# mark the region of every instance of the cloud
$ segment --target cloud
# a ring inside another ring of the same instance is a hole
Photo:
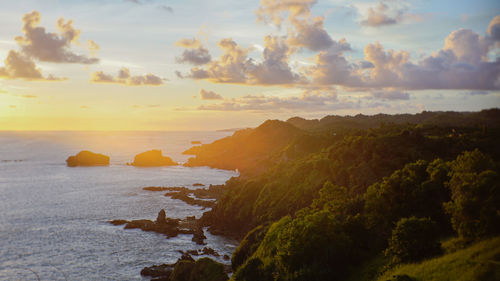
[[[488,27],[487,32],[490,37],[495,41],[500,41],[500,15],[497,15],[497,16],[493,18]]]
[[[164,79],[161,78],[153,74],[149,73],[144,75],[132,76],[128,68],[123,68],[119,71],[117,76],[110,75],[100,71],[92,73],[91,82],[96,83],[105,83],[120,84],[130,86],[158,86],[163,84]]]
[[[410,94],[405,92],[395,91],[377,91],[371,93],[371,96],[378,99],[387,100],[409,100],[410,98]]]
[[[311,13],[310,8],[316,4],[317,0],[261,0],[259,7],[256,13],[258,21],[266,22],[271,22],[280,27],[284,19],[283,14],[288,13],[288,19],[292,21],[299,18],[305,18],[309,17]]]
[[[165,5],[158,5],[157,7],[161,10],[169,13],[173,13],[174,11],[172,7]],[[145,4],[145,2],[138,0],[124,0],[124,2],[127,2],[139,5],[141,5]]]
[[[203,89],[201,89],[199,95],[200,93],[200,98],[203,100],[222,100],[223,98],[221,95],[216,93],[212,91],[208,91]]]
[[[165,5],[162,5],[158,6],[161,10],[171,13],[175,12],[174,11],[172,7]]]
[[[72,44],[78,44],[78,40],[81,32],[73,27],[73,20],[65,21],[62,17],[57,21],[57,25],[59,33],[47,33],[44,27],[39,27],[41,16],[38,11],[23,15],[23,28],[24,36],[19,36],[14,38],[21,47],[23,53],[30,57],[44,62],[67,63],[72,63],[91,64],[96,63],[100,60],[94,57],[90,57],[73,53],[70,49]]]
[[[91,40],[87,40],[87,47],[91,54],[93,55],[97,54],[96,53],[100,48],[100,47],[95,41]]]
[[[322,17],[315,17],[310,20],[295,20],[294,23],[295,29],[290,30],[290,37],[289,41],[290,45],[295,46],[308,48],[309,50],[316,51],[325,50],[332,46],[335,43],[328,33],[325,30],[323,26],[324,18]]]
[[[387,25],[392,25],[397,23],[401,21],[404,11],[402,10],[391,11],[389,7],[385,2],[381,1],[376,7],[369,8],[368,13],[366,19],[362,20],[361,23],[363,25],[375,27]]]
[[[25,98],[35,98],[39,97],[35,95],[25,94],[23,95],[19,95],[20,97]]]
[[[249,95],[224,101],[220,103],[216,103],[205,105],[201,105],[196,109],[207,111],[248,111],[252,112],[273,111],[275,112],[280,111],[292,112],[303,111],[327,111],[345,109],[358,108],[361,104],[358,102],[350,101],[346,99],[339,99],[335,91],[329,88],[322,89],[312,89],[304,91],[301,95],[297,96],[282,97],[262,95]]]
[[[218,59],[207,64],[206,68],[201,68],[193,67],[188,75],[177,74],[180,77],[185,77],[195,79],[206,79],[215,83],[227,83],[257,85],[282,85],[298,83],[303,83],[304,77],[294,73],[288,63],[289,57],[289,49],[284,37],[274,36],[265,36],[265,45],[263,53],[263,61],[259,63],[248,57],[249,50],[240,46],[230,38],[222,39],[219,43],[219,47],[223,50],[223,54]]]
[[[193,38],[194,39],[182,39],[175,43],[177,44],[175,45],[185,48],[181,56],[175,58],[178,63],[189,63],[195,65],[202,65],[211,62],[211,56],[208,50],[202,46],[201,41]]]
[[[218,45],[223,50],[223,54],[220,56],[219,60],[213,61],[207,65],[207,70],[196,67],[190,70],[192,72],[187,76],[194,79],[206,79],[216,83],[246,83],[247,79],[247,68],[252,65],[252,61],[247,56],[248,50],[239,46],[231,38],[221,39]]]
[[[60,78],[50,75],[44,77],[40,68],[37,68],[36,64],[28,57],[16,51],[10,50],[7,57],[4,61],[5,66],[0,68],[0,78],[11,79],[37,80],[56,81],[60,81],[68,79],[66,78]]]
[[[490,94],[490,92],[486,91],[471,91],[469,92],[465,92],[461,94],[465,95],[469,95],[473,96],[482,95],[482,96]]]
[[[289,59],[289,48],[284,37],[274,36],[265,36],[264,41],[263,61],[257,64],[252,62],[247,65],[248,75],[248,83],[253,84],[267,85],[286,84],[290,84],[297,83],[305,79],[299,75],[293,72],[288,63]]]
[[[157,108],[162,107],[158,104],[151,104],[147,105],[133,105],[130,107],[136,109],[141,108]]]
[[[262,0],[256,13],[259,21],[264,22],[272,22],[279,28],[285,21],[288,25],[288,44],[293,47],[306,48],[312,51],[326,50],[335,43],[334,41],[326,31],[323,25],[325,18],[321,16],[312,17],[310,9],[316,4],[317,0]],[[285,13],[289,16],[284,18]],[[291,51],[295,51],[293,48]]]
[[[366,46],[364,50],[364,59],[358,63],[349,62],[342,53],[322,52],[316,55],[316,64],[308,68],[307,73],[314,83],[326,85],[336,85],[354,88],[363,88],[368,90],[387,88],[413,90],[436,89],[454,89],[491,90],[500,89],[500,59],[490,60],[488,55],[496,46],[492,36],[482,36],[468,29],[460,29],[450,33],[446,39],[443,48],[428,56],[424,56],[417,63],[411,60],[409,52],[403,51],[387,50],[378,42]]]
[[[357,66],[349,62],[344,56],[342,50],[338,51],[334,49],[321,52],[315,55],[315,65],[311,66],[307,69],[307,74],[312,80],[314,84],[327,85],[339,85],[355,87],[361,85],[361,79],[355,72]]]
[[[444,89],[493,90],[500,89],[500,59],[496,55],[500,46],[500,16],[495,17],[491,22],[484,36],[468,29],[461,29],[451,32],[444,40],[443,48],[429,55],[424,55],[413,61],[409,51],[386,49],[381,43],[377,42],[366,45],[364,49],[364,57],[356,60],[346,56],[344,53],[352,50],[350,45],[345,39],[333,40],[323,27],[324,17],[311,17],[311,7],[317,2],[313,0],[262,0],[256,13],[259,21],[271,23],[279,27],[283,24],[287,24],[287,36],[273,36],[269,35],[264,38],[264,46],[258,48],[262,53],[262,59],[254,59],[248,56],[252,49],[242,47],[230,38],[222,39],[218,44],[222,51],[222,55],[202,66],[194,66],[186,75],[176,71],[177,77],[199,80],[206,80],[213,83],[227,83],[249,85],[296,87],[318,86],[327,87],[340,86],[349,90],[368,91],[376,94],[372,96],[387,99],[406,99],[410,97],[403,92],[411,90]],[[417,15],[408,13],[408,6],[406,2],[392,1],[381,1],[376,9],[372,8],[366,23],[372,25],[381,25],[394,23],[404,19],[417,17]],[[290,65],[291,57],[303,47],[314,52],[314,64],[305,63],[302,67]],[[188,49],[201,48],[201,43],[195,39],[183,39],[176,44]]]

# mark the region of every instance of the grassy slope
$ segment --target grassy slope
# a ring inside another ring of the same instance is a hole
[[[455,252],[431,259],[419,263],[402,265],[385,273],[376,281],[384,281],[389,280],[392,276],[405,274],[420,281],[444,281],[448,280],[459,281],[463,281],[478,280],[477,273],[481,272],[484,267],[489,264],[490,268],[494,268],[497,275],[500,270],[500,236],[478,242],[468,247]],[[490,273],[487,274],[493,277]]]

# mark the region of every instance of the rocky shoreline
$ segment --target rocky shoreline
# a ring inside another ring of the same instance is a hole
[[[175,264],[167,264],[155,265],[143,268],[140,273],[143,276],[152,277],[151,281],[170,281],[174,280],[193,281],[207,280],[216,281],[225,281],[229,279],[227,274],[231,271],[230,266],[218,263],[208,258],[201,258],[195,261],[192,256],[186,253],[184,253]]]
[[[141,275],[152,277],[151,280],[158,281],[166,280],[170,281],[175,280],[201,280],[197,274],[215,274],[216,277],[209,280],[228,280],[227,274],[231,272],[231,266],[219,263],[207,257],[206,256],[221,258],[226,261],[230,261],[230,256],[226,254],[222,255],[210,247],[205,247],[201,249],[195,250],[178,251],[183,255],[175,264],[163,264],[146,267],[141,271]],[[145,219],[133,220],[117,219],[109,221],[109,223],[118,226],[124,226],[123,229],[140,229],[144,231],[156,232],[165,235],[167,239],[183,234],[192,235],[192,241],[198,245],[206,245],[206,237],[204,231],[202,221],[194,216],[189,216],[183,219],[173,218],[168,218],[164,209],[160,209],[155,221]],[[168,191],[163,195],[180,200],[190,205],[200,206],[204,208],[212,208],[215,204],[216,200],[220,198],[224,191],[224,185],[211,185],[207,188],[192,189],[178,186],[170,187],[152,186],[143,188],[144,191],[161,192]],[[200,183],[194,183],[193,187],[205,186]],[[205,256],[196,260],[192,256]]]
[[[158,187],[154,186],[150,187],[144,187],[143,190],[150,191],[169,191],[163,195],[176,199],[181,200],[190,205],[199,206],[206,208],[212,208],[215,204],[215,200],[219,199],[222,195],[224,191],[224,185],[211,185],[207,188],[197,189],[190,189],[186,187]],[[193,186],[202,186],[198,182],[197,184],[193,184]]]
[[[198,220],[193,216],[182,219],[167,218],[164,210],[162,209],[158,214],[156,221],[146,220],[148,219],[132,220],[130,221],[121,219],[108,221],[114,225],[125,225],[123,229],[140,229],[144,231],[149,231],[163,234],[169,238],[175,237],[181,234],[193,234],[192,241],[200,245],[205,245],[204,241],[206,238],[202,227]]]

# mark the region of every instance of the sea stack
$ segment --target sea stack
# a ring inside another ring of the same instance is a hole
[[[165,209],[161,209],[159,213],[158,214],[156,221],[157,224],[165,224],[166,222],[166,214],[164,210]]]
[[[165,156],[162,155],[162,151],[160,150],[150,150],[152,151],[147,151],[139,154],[135,156],[134,160],[135,161],[129,165],[144,167],[170,166],[179,165],[169,157]]]
[[[109,165],[110,157],[102,154],[95,153],[88,151],[80,151],[79,153],[74,156],[71,156],[67,158],[66,162],[68,167],[85,166],[105,166]]]

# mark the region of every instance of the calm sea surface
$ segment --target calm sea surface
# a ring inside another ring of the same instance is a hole
[[[124,164],[131,162],[136,154],[152,149],[160,149],[177,162],[184,162],[189,157],[180,153],[191,146],[190,142],[196,140],[207,143],[232,133],[225,132],[0,132],[0,280],[37,280],[37,276],[42,280],[143,280],[139,273],[142,268],[154,264],[175,262],[180,256],[177,250],[197,249],[202,248],[191,241],[191,235],[182,235],[167,240],[164,235],[138,230],[124,230],[122,226],[112,226],[106,222],[113,219],[155,219],[159,210],[164,208],[168,217],[181,218],[192,215],[198,218],[205,212],[202,208],[188,205],[181,201],[162,196],[162,192],[142,191],[143,186],[183,186],[192,187],[193,183],[222,184],[237,172],[206,168],[169,167],[153,168],[135,168]],[[65,165],[65,158],[85,149],[111,156],[111,165],[107,167],[84,167],[70,168]],[[236,246],[234,241],[211,235],[206,231],[208,245],[221,254],[230,254]]]

